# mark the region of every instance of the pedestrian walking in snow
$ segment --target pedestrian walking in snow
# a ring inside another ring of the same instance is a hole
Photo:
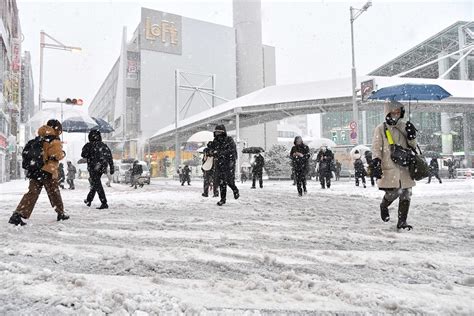
[[[220,191],[220,196],[221,198],[217,205],[221,206],[226,203],[227,185],[232,189],[235,199],[239,199],[240,195],[239,191],[235,184],[235,168],[237,157],[237,152],[236,145],[232,137],[228,136],[224,125],[217,125],[214,132],[214,139],[212,149],[213,156],[217,159],[216,166],[217,175]]]
[[[453,159],[449,158],[448,159],[446,163],[446,164],[448,168],[448,179],[455,179],[455,171],[456,167],[455,162]]]
[[[211,149],[213,145],[210,141],[207,146],[203,152],[202,167],[204,182],[204,188],[203,186],[204,191],[202,194],[203,197],[208,197],[209,190],[212,186],[213,196],[218,198],[219,194],[218,189],[218,185],[215,180],[215,167],[214,158],[211,152]]]
[[[72,163],[71,161],[68,161],[67,164],[68,165],[67,170],[67,181],[70,190],[74,190],[75,188],[74,181],[76,173],[76,168]]]
[[[102,142],[102,138],[100,132],[97,130],[91,130],[88,136],[89,142],[85,144],[82,150],[81,156],[87,160],[87,168],[89,172],[90,191],[87,197],[84,201],[85,204],[90,207],[96,193],[98,194],[101,204],[97,209],[107,209],[108,205],[105,193],[101,181],[101,177],[106,171],[108,166],[112,175],[114,172],[114,167],[112,154],[108,146]]]
[[[136,190],[139,180],[139,179],[143,172],[143,167],[139,162],[138,160],[135,160],[132,165],[130,173],[131,175],[130,180],[131,178],[131,183],[130,187],[134,187]],[[143,184],[140,184],[140,187],[143,187]]]
[[[26,144],[22,153],[22,165],[29,180],[29,186],[28,190],[9,219],[9,224],[25,226],[27,224],[22,220],[30,218],[32,212],[43,187],[44,186],[47,192],[51,205],[57,214],[57,221],[66,220],[70,218],[64,211],[64,207],[59,187],[59,161],[65,157],[65,153],[62,148],[62,143],[59,137],[62,132],[62,125],[58,120],[52,119],[47,122],[47,124],[39,128],[37,137],[30,141]]]
[[[339,181],[340,179],[340,175],[342,168],[342,164],[337,160],[336,159],[335,166],[335,171],[336,181]]]
[[[263,188],[263,170],[265,163],[263,156],[259,153],[255,155],[255,158],[252,169],[252,187],[250,188],[255,189],[256,187],[256,180],[258,179],[260,188]]]
[[[416,185],[415,181],[411,178],[408,166],[413,162],[413,156],[410,148],[416,148],[416,129],[412,123],[402,121],[405,111],[403,105],[397,102],[387,102],[384,107],[385,121],[376,127],[374,131],[372,150],[373,154],[374,176],[378,179],[377,182],[378,187],[385,192],[380,208],[381,217],[384,222],[390,221],[389,206],[398,198],[399,200],[397,229],[412,229],[412,226],[407,224],[407,218],[411,202],[412,188]]]
[[[58,173],[59,181],[59,185],[61,189],[65,189],[64,184],[66,178],[65,174],[64,167],[63,163],[59,163]]]
[[[440,184],[442,183],[442,181],[439,175],[439,166],[438,162],[436,158],[432,158],[429,165],[430,169],[430,174],[428,179],[428,183],[432,182],[431,181],[431,178],[434,177],[438,179]]]
[[[359,179],[363,180],[362,181],[363,187],[366,188],[366,179],[365,181],[366,171],[364,165],[361,159],[361,155],[357,149],[354,153],[354,157],[355,161],[354,161],[355,181],[355,185],[359,187]]]
[[[180,183],[182,183],[182,177],[183,179],[182,174],[182,169],[180,165],[177,170],[178,178]]]
[[[190,173],[191,175],[191,170],[188,165],[185,165],[182,171],[182,180],[181,185],[184,186],[184,183],[188,182],[187,183],[189,187],[191,180]]]
[[[308,162],[310,155],[309,147],[303,143],[302,137],[298,136],[294,140],[294,145],[290,152],[290,157],[291,157],[298,194],[300,196],[307,193],[306,182],[306,174],[308,167]]]
[[[365,154],[366,161],[368,166],[367,169],[367,174],[370,178],[372,187],[373,186],[375,186],[375,178],[373,174],[373,161],[372,152],[368,151],[366,151]]]
[[[331,185],[332,172],[332,168],[334,159],[334,155],[330,149],[325,145],[321,146],[316,159],[319,164],[319,177],[322,190],[327,187],[329,189]]]

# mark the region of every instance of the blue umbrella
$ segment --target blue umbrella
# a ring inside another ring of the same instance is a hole
[[[94,127],[94,129],[98,129],[101,133],[110,133],[114,131],[114,129],[109,123],[104,120],[100,118],[91,117],[97,123],[97,127]]]
[[[423,100],[441,100],[452,95],[444,89],[438,85],[432,84],[401,84],[403,85],[398,85],[386,87],[380,89],[373,93],[368,99],[375,100],[407,101],[416,100],[420,101]]]
[[[422,101],[437,100],[441,100],[452,95],[440,86],[433,84],[401,84],[382,88],[374,92],[368,99],[375,100],[405,101],[408,101],[408,115],[410,118],[410,101],[413,100]]]
[[[72,117],[67,119],[62,122],[62,127],[64,132],[75,133],[84,133],[90,131],[92,128],[97,127],[97,123],[91,119],[89,119],[82,117]]]

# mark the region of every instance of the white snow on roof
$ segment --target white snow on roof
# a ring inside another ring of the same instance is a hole
[[[308,101],[337,98],[352,96],[351,87],[351,77],[345,78],[284,85],[270,86],[256,91],[244,96],[230,101],[210,109],[184,119],[179,122],[178,127],[184,127],[208,118],[219,115],[238,108],[243,108],[261,105],[267,105],[303,101]],[[437,84],[449,92],[453,96],[445,100],[452,98],[459,99],[470,99],[474,105],[474,81],[431,79],[399,77],[390,77],[362,76],[357,79],[359,87],[361,82],[372,79],[375,79],[376,88],[378,89],[389,86],[407,83],[422,84]],[[175,129],[175,125],[172,124],[157,131],[152,137],[158,136],[171,131]]]

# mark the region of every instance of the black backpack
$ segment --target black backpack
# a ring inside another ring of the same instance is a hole
[[[43,167],[44,166],[43,153],[43,142],[44,142],[43,138],[38,136],[28,142],[25,146],[22,153],[22,168],[25,169],[26,176],[29,178],[36,177]]]

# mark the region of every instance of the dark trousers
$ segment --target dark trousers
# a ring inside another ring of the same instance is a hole
[[[355,177],[355,182],[356,186],[359,186],[359,179],[362,179],[362,183],[365,185],[366,183],[365,176],[360,176],[362,177]]]
[[[371,184],[373,186],[375,186],[375,178],[372,176],[370,176]]]
[[[204,171],[204,194],[207,195],[208,195],[210,186],[212,185],[213,195],[215,196],[219,196],[218,187],[217,183],[214,180],[214,172],[212,171]]]
[[[190,175],[183,175],[182,178],[181,185],[185,185],[184,184],[186,181],[188,185],[190,185],[191,179],[190,180]]]
[[[49,199],[51,205],[55,211],[59,214],[64,214],[64,208],[62,199],[59,188],[59,184],[58,179],[53,179],[51,175],[47,174],[39,180],[35,178],[29,180],[29,185],[28,192],[24,195],[22,199],[18,205],[15,212],[20,214],[23,218],[27,219],[30,217],[39,196],[44,185]]]
[[[67,179],[67,182],[69,186],[69,189],[75,189],[74,182],[74,180],[72,179]]]
[[[233,169],[229,170],[218,170],[218,176],[217,174],[220,191],[221,200],[224,201],[226,200],[227,186],[229,186],[233,192],[235,194],[239,192],[239,191],[235,184],[235,171],[236,170]]]
[[[442,181],[439,176],[439,173],[437,172],[431,171],[428,179],[428,183],[432,182],[431,181],[431,178],[434,177],[439,180],[440,183],[442,183]]]
[[[89,178],[90,186],[90,191],[87,196],[87,201],[92,202],[97,191],[100,200],[102,204],[107,204],[107,200],[105,194],[101,181],[101,177],[103,173],[99,172],[90,172],[90,180]]]
[[[320,183],[322,188],[326,188],[324,187],[330,188],[331,184],[331,175],[327,174],[321,174],[319,175]]]
[[[339,181],[340,179],[340,172],[335,172],[336,179],[334,180]]]
[[[252,173],[253,177],[252,178],[252,187],[255,187],[256,183],[257,178],[258,179],[260,188],[263,188],[263,172],[261,171],[257,171]]]
[[[298,194],[301,195],[305,192],[307,191],[306,188],[306,174],[305,170],[303,170],[295,169],[295,177]]]

